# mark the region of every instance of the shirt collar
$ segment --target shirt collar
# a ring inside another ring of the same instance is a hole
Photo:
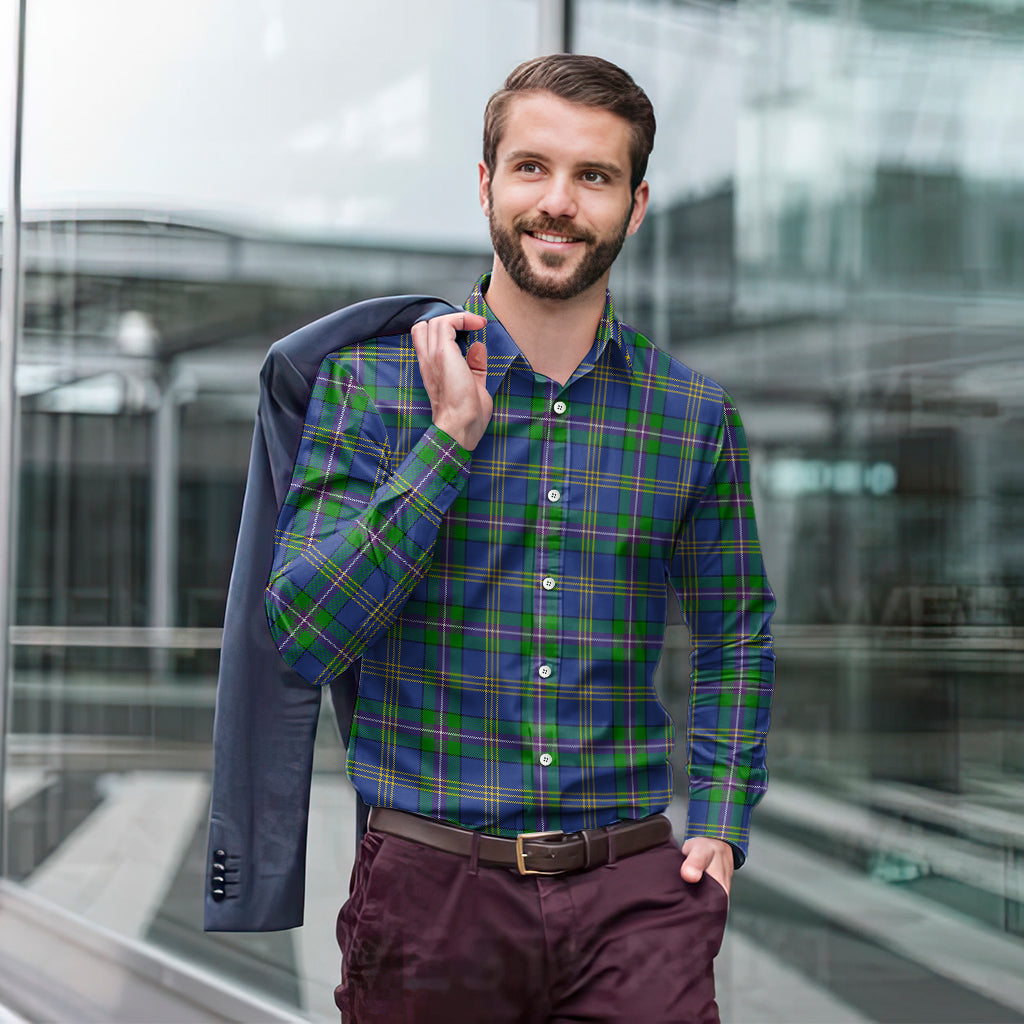
[[[480,277],[463,306],[468,311],[485,316],[488,322],[485,327],[477,331],[467,332],[467,346],[479,341],[486,345],[488,362],[488,391],[493,398],[510,367],[518,357],[525,367],[529,365],[518,346],[487,305],[485,295],[491,275],[486,273]],[[596,333],[594,345],[582,362],[574,378],[595,365],[606,349],[630,376],[633,367],[632,334],[622,331],[622,326],[615,316],[611,293],[606,291],[605,305]]]

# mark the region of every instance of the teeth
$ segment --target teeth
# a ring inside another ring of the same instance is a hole
[[[556,243],[572,242],[574,240],[566,236],[548,234],[536,232],[535,231],[534,236],[541,240]]]

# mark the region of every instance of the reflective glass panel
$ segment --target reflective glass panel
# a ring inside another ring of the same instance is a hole
[[[760,532],[777,597],[778,680],[769,755],[772,783],[756,817],[750,859],[738,875],[719,976],[724,1019],[770,1021],[927,1020],[1019,1020],[1024,1012],[1024,844],[1021,669],[1024,556],[1019,496],[1024,485],[1024,219],[1024,106],[1011,100],[1024,91],[1024,6],[1018,3],[772,2],[707,3],[582,0],[575,6],[574,45],[629,67],[654,99],[660,126],[651,168],[652,215],[628,248],[614,285],[623,313],[687,363],[721,382],[738,402],[750,440]],[[685,634],[662,665],[665,698],[683,723],[688,682]]]
[[[110,0],[49,0],[29,5],[24,178],[25,310],[17,381],[22,405],[9,812],[9,874],[30,891],[126,937],[169,951],[316,1019],[337,1019],[332,994],[340,969],[333,922],[346,893],[355,835],[352,796],[343,776],[343,752],[329,720],[320,729],[311,809],[306,926],[296,932],[214,936],[201,933],[214,695],[223,611],[243,490],[262,358],[272,341],[332,310],[371,295],[425,291],[461,301],[490,261],[486,225],[475,198],[483,106],[508,69],[535,51],[540,20],[534,0],[388,4],[215,0],[126,4]]]
[[[0,69],[0,163],[0,216],[6,215],[9,198],[11,159],[13,96],[15,80],[15,67],[16,45],[15,36],[17,19],[16,0],[0,0]]]

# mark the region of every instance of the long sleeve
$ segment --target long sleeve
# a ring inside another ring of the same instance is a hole
[[[679,535],[669,577],[690,630],[693,649],[688,761],[690,785],[687,837],[701,835],[722,839],[733,845],[738,864],[745,860],[751,811],[766,789],[765,740],[769,725],[775,661],[769,623],[775,604],[762,561],[750,490],[748,450],[738,412],[725,395],[717,456],[707,485]]]
[[[431,423],[400,464],[394,467],[385,425],[369,397],[350,374],[329,357],[321,367],[309,406],[291,484],[278,521],[273,567],[267,589],[267,611],[271,632],[285,661],[310,683],[324,684],[349,666],[392,625],[413,588],[428,570],[443,514],[467,484],[470,453]]]

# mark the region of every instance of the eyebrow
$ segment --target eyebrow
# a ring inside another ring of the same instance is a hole
[[[617,179],[625,176],[625,171],[617,164],[600,161],[580,161],[576,165],[578,169],[593,170],[603,173],[611,179]],[[547,162],[547,158],[542,154],[532,151],[518,150],[511,152],[505,156],[504,160],[506,164],[529,160],[534,160],[540,162]]]

